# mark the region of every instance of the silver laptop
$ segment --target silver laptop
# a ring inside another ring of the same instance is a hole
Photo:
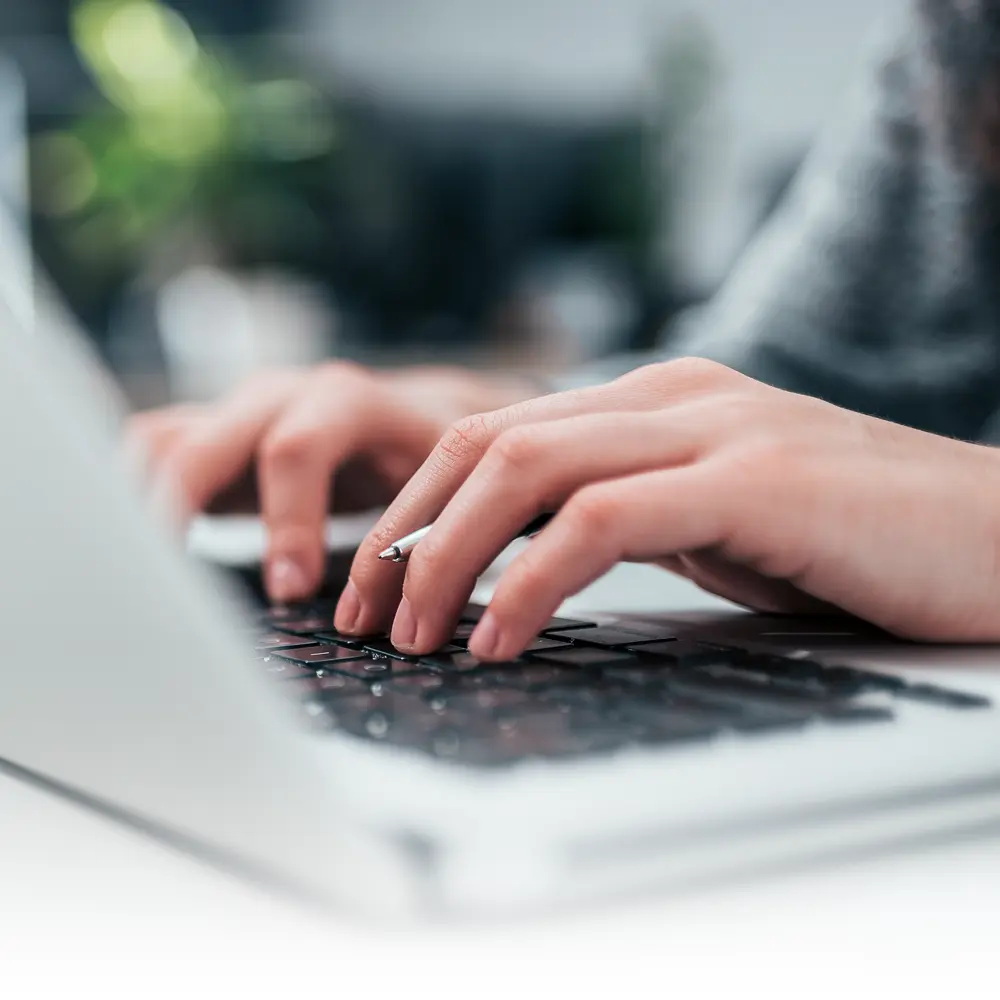
[[[4,770],[240,873],[283,889],[384,914],[488,914],[560,906],[629,892],[671,889],[930,842],[996,825],[1000,803],[1000,651],[898,645],[859,624],[665,609],[663,615],[610,616],[574,610],[551,622],[523,660],[500,667],[477,664],[462,647],[479,610],[471,605],[449,648],[418,661],[401,657],[382,636],[354,642],[334,633],[330,603],[283,609],[257,606],[220,576],[197,566],[144,509],[109,426],[107,384],[56,310],[40,308],[34,334],[5,294],[0,302],[0,546],[6,571],[0,606],[0,763]],[[0,240],[18,240],[16,229],[0,226]]]

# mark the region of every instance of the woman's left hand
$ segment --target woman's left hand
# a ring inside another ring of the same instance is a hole
[[[504,660],[519,653],[564,601],[621,561],[653,561],[681,573],[709,591],[760,611],[787,611],[833,606],[908,638],[947,641],[1000,641],[1000,454],[988,448],[928,435],[763,385],[709,361],[684,360],[645,367],[604,386],[543,397],[459,422],[450,430],[373,530],[358,553],[336,617],[338,630],[362,635],[390,627],[396,646],[421,654],[446,643],[481,573],[520,530],[542,511],[559,513],[507,568],[468,648],[482,659]],[[406,568],[377,561],[377,554],[398,538],[431,521],[436,526],[414,551]]]

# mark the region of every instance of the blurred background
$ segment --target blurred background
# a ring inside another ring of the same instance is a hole
[[[138,407],[215,395],[260,366],[347,357],[375,364],[430,361],[550,370],[666,340],[677,319],[712,294],[742,248],[779,202],[812,137],[838,103],[868,29],[886,0],[363,0],[5,0],[0,9],[0,123],[23,116],[30,138],[21,157],[0,131],[0,193],[30,228],[37,256]]]

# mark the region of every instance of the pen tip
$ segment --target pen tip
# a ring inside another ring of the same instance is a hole
[[[397,553],[394,547],[390,546],[379,554],[378,558],[383,561],[396,559]]]

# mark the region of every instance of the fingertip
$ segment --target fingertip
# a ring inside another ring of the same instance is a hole
[[[335,626],[337,630],[349,635],[354,634],[362,612],[360,597],[353,581],[349,579],[340,597],[335,614]]]
[[[265,582],[269,597],[279,603],[283,603],[303,600],[309,597],[316,587],[312,575],[300,559],[283,554],[272,558],[266,567]]]
[[[418,623],[410,603],[404,595],[399,603],[391,631],[391,640],[396,647],[403,650],[412,650],[417,642]]]
[[[531,641],[533,634],[524,635],[522,629],[503,624],[499,616],[488,608],[470,639],[468,645],[469,652],[478,659],[488,662],[503,662],[515,659],[520,656]]]
[[[490,660],[494,658],[501,639],[499,627],[495,617],[489,609],[484,614],[469,640],[468,646],[469,652],[479,659]]]

